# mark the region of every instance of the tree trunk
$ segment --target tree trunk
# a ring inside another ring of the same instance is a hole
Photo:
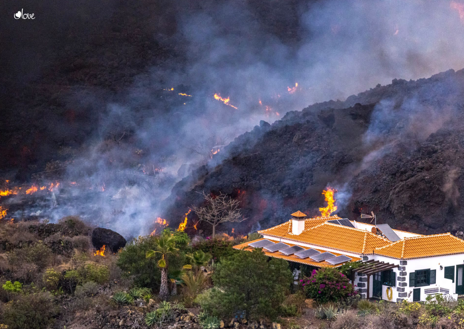
[[[171,295],[173,296],[177,295],[177,284],[175,281],[173,284],[173,287],[171,291]]]
[[[167,268],[162,268],[161,271],[161,283],[159,295],[162,300],[166,300],[168,298],[169,294],[168,279]]]
[[[215,231],[216,225],[213,225],[212,235],[212,239],[216,238],[215,237]]]

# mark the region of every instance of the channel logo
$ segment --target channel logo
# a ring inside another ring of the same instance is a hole
[[[35,15],[33,12],[32,14],[28,13],[24,13],[24,11],[22,8],[21,11],[16,12],[14,15],[14,19],[18,20],[19,19],[29,19],[33,20],[35,19]]]

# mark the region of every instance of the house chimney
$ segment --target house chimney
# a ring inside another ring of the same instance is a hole
[[[292,222],[292,234],[297,235],[298,235],[302,233],[305,227],[305,221],[306,217],[308,216],[300,211],[298,211],[290,215],[293,217],[291,218]]]

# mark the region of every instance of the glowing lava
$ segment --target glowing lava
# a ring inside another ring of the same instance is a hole
[[[230,98],[231,97],[223,98],[219,95],[221,94],[216,94],[218,93],[214,94],[214,98],[219,101],[221,101],[226,105],[231,107],[235,109],[239,109],[236,106],[229,104]]]
[[[94,256],[100,256],[105,257],[105,253],[106,245],[104,245],[99,249],[101,250],[96,250],[94,254]]]
[[[38,191],[38,187],[34,185],[32,186],[28,189],[26,190],[26,194],[32,194]]]
[[[336,201],[334,197],[335,190],[329,187],[321,193],[325,196],[325,200],[327,203],[327,207],[323,208],[319,208],[322,217],[328,217],[334,212],[337,210],[337,206],[334,205]]]

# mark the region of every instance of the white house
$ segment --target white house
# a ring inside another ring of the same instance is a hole
[[[439,293],[450,296],[455,299],[464,294],[464,241],[450,234],[422,235],[393,229],[387,224],[372,225],[341,218],[337,216],[308,218],[303,212],[292,213],[292,218],[287,222],[258,232],[263,235],[262,239],[244,243],[233,248],[243,250],[250,250],[261,247],[268,256],[319,268],[324,267],[338,267],[347,262],[362,261],[363,265],[355,270],[354,283],[362,298],[375,298],[393,301],[425,301],[427,295]]]

